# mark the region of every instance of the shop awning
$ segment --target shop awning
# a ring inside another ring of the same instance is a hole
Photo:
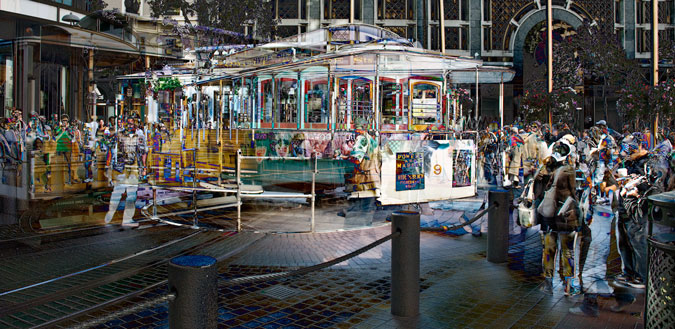
[[[115,37],[109,36],[104,33],[95,32],[80,28],[54,25],[50,27],[61,29],[71,36],[66,39],[59,35],[43,35],[40,42],[79,48],[93,48],[99,50],[104,50],[114,52],[132,53],[139,54],[139,49],[135,45],[119,39]]]

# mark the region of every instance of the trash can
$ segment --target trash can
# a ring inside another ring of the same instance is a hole
[[[648,238],[648,268],[645,324],[645,328],[675,328],[675,233],[663,233],[652,236]]]

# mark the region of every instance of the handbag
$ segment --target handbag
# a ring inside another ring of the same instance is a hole
[[[554,180],[551,186],[545,193],[542,201],[538,207],[537,212],[544,217],[550,218],[556,216],[556,210],[557,206],[555,198],[555,189],[559,175],[560,168],[555,171],[554,176]]]
[[[523,192],[527,196],[521,198],[522,201],[519,203],[518,210],[518,218],[520,226],[527,228],[537,225],[534,206],[533,201],[534,197],[533,186],[533,180],[530,180],[526,186]]]
[[[562,231],[571,232],[577,230],[580,224],[579,219],[578,202],[569,196],[557,214],[555,222],[556,231]],[[572,212],[568,215],[565,214],[570,211]]]

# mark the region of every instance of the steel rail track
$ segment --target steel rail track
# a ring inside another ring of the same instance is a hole
[[[136,296],[141,293],[157,287],[166,280],[166,268],[164,264],[173,257],[196,252],[218,256],[230,257],[234,253],[220,250],[222,243],[236,234],[209,233],[201,231],[192,238],[168,245],[163,248],[153,248],[152,252],[137,253],[103,267],[99,266],[69,274],[57,280],[19,289],[0,297],[0,327],[31,327],[55,324],[96,309]],[[244,242],[243,247],[234,249],[237,253],[247,246]]]

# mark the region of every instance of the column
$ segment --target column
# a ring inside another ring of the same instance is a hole
[[[416,39],[421,43],[423,47],[427,48],[426,28],[427,26],[425,18],[425,0],[416,0],[416,23],[417,27],[416,32]]]
[[[635,38],[635,21],[636,17],[635,8],[635,1],[630,1],[626,0],[628,1],[623,1],[624,7],[624,23],[625,27],[624,34],[624,46],[626,53],[627,58],[631,59],[635,59],[635,45],[636,47]]]
[[[375,0],[363,0],[362,15],[362,22],[368,24],[374,24],[375,18]]]
[[[480,57],[481,53],[482,33],[482,28],[481,23],[482,19],[481,6],[482,0],[465,0],[469,2],[469,47],[470,55],[473,57],[477,52]]]
[[[308,18],[309,22],[308,27],[308,31],[316,30],[320,28],[320,24],[322,15],[321,0],[310,0],[309,3]]]

